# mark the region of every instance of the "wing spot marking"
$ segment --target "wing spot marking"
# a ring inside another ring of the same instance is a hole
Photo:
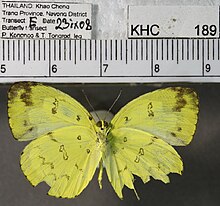
[[[55,101],[53,103],[54,107],[51,109],[52,113],[52,114],[56,114],[58,109],[58,103],[59,103],[57,99],[55,97]]]
[[[134,161],[135,163],[139,163],[140,161],[140,156],[136,156],[135,160]]]
[[[150,103],[148,103],[147,109],[148,113],[148,117],[154,117],[154,113],[152,109],[153,109],[153,105],[151,101]]]
[[[58,141],[56,139],[52,137],[51,140],[54,142],[58,143]]]
[[[30,98],[31,97],[30,95],[32,88],[30,87],[38,85],[38,83],[30,82],[20,82],[15,84],[10,88],[10,90],[8,94],[9,101],[13,102],[15,98],[19,95],[19,91],[24,94],[26,93],[29,95],[25,96],[26,95],[20,96],[20,99],[24,102],[26,106],[31,106],[33,103]],[[23,90],[25,91],[22,91]]]
[[[81,140],[81,135],[78,135],[77,138],[79,140]]]
[[[161,165],[162,164],[158,163],[158,170],[161,170]]]
[[[125,123],[125,124],[129,122],[130,120],[131,122],[131,118],[127,116],[124,117]]]
[[[54,169],[54,164],[51,162],[47,162],[45,157],[41,156],[37,156],[42,160],[42,165],[49,165],[51,169]]]
[[[47,134],[48,136],[52,136],[52,132],[48,132]]]
[[[70,178],[70,176],[66,174],[65,174],[60,177],[63,178],[63,177],[67,179],[68,181]]]
[[[24,120],[23,126],[24,124],[25,128],[28,124],[27,120]]]
[[[89,149],[86,150],[88,155],[90,153],[90,149]]]
[[[57,179],[57,177],[55,173],[50,173],[46,176],[54,176],[54,181],[58,180]]]
[[[24,92],[24,94],[23,92],[20,96],[20,99],[23,100],[21,101],[25,103],[25,106],[32,106],[33,104],[32,100],[31,99],[31,88],[28,89],[27,87]]]
[[[68,158],[69,158],[66,150],[64,145],[61,145],[59,149],[59,152],[63,153],[63,158],[64,160],[68,160]]]
[[[123,140],[125,142],[127,142],[127,137],[124,137]]]
[[[52,141],[58,143],[58,141],[55,137],[54,138],[52,134],[54,134],[52,132],[48,132],[47,135],[47,137],[48,135],[51,140]]]
[[[186,88],[175,87],[171,89],[176,92],[176,97],[175,95],[176,100],[176,104],[172,109],[172,111],[179,112],[181,112],[182,108],[184,108],[186,106],[187,102],[184,98],[184,94],[190,94],[194,92],[190,89]]]
[[[30,132],[32,132],[34,128],[35,127],[32,127],[27,130]]]
[[[79,115],[77,115],[76,120],[79,121],[81,120],[81,116]]]
[[[181,132],[179,131],[182,131],[182,129],[183,128],[179,127],[178,126],[177,131]]]
[[[172,132],[170,134],[174,137],[178,136],[175,134],[177,133]]]
[[[145,149],[141,148],[140,147],[138,155],[140,156],[144,155],[144,150]]]

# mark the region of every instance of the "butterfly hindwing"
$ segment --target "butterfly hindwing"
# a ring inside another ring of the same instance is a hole
[[[95,123],[91,116],[84,107],[74,99],[60,91],[51,87],[43,85],[39,83],[29,82],[20,82],[13,85],[10,89],[8,95],[8,109],[9,123],[14,136],[17,140],[24,141],[34,139],[40,136],[56,129],[61,128],[72,125],[79,125],[87,127],[92,128]]]
[[[73,198],[82,192],[82,191],[88,184],[92,178],[100,160],[102,154],[97,150],[96,143],[96,138],[94,132],[88,128],[81,126],[68,126],[70,127],[61,128],[40,137],[32,141],[24,150],[21,156],[21,167],[28,180],[35,186],[41,182],[44,181],[51,187],[48,193],[53,196],[67,198]]]
[[[195,92],[189,88],[175,87],[171,87],[164,89],[159,89],[149,93],[143,95],[133,100],[123,107],[115,116],[111,122],[113,129],[126,127],[127,128],[132,128],[140,130],[145,131],[157,137],[162,139],[172,145],[176,145],[180,146],[189,144],[195,131],[197,121],[198,105],[198,98]]]
[[[165,183],[169,183],[169,178],[167,175],[170,173],[176,173],[181,174],[182,168],[183,170],[183,165],[180,157],[173,147],[161,139],[159,139],[151,134],[138,130],[130,128],[119,128],[111,131],[108,137],[109,141],[109,145],[106,151],[104,162],[109,180],[119,197],[122,198],[122,189],[124,185],[125,185],[131,189],[134,189],[133,180],[134,182],[133,174],[139,176],[143,181],[145,183],[149,181],[151,176],[155,179],[163,181]]]

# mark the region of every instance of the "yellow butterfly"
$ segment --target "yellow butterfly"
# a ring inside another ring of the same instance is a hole
[[[169,182],[168,173],[176,173],[180,174],[183,169],[183,165],[181,158],[171,145],[178,146],[184,146],[190,143],[196,128],[198,109],[198,99],[196,94],[191,88],[173,87],[157,90],[143,95],[131,101],[120,110],[109,123],[103,120],[96,122],[88,111],[78,102],[66,94],[54,88],[37,83],[29,82],[21,82],[13,85],[8,94],[8,107],[9,123],[13,134],[16,139],[20,141],[24,141],[33,140],[24,150],[21,156],[21,168],[28,179],[34,187],[44,180],[50,186],[49,195],[57,197],[68,198],[73,198],[79,195],[85,188],[91,180],[99,164],[99,170],[98,181],[101,189],[102,183],[103,164],[106,170],[108,178],[117,195],[122,199],[122,190],[124,185],[133,190],[138,197],[134,187],[134,175],[139,176],[145,184],[152,177],[165,183]]]

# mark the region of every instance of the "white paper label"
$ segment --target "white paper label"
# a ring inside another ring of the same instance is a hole
[[[171,37],[169,38],[178,37],[185,37],[189,38],[194,37],[194,38],[219,37],[219,8],[215,6],[152,6],[128,6],[128,38],[156,38]]]
[[[92,24],[91,19],[91,4],[82,4],[54,2],[29,2],[7,1],[1,1],[0,20],[1,24],[0,37],[3,38],[10,38],[15,39],[19,38],[24,39],[78,39],[91,39]]]

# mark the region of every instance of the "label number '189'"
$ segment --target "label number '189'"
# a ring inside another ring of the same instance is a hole
[[[213,24],[214,25],[209,25],[203,24],[205,25],[196,25],[195,27],[197,35],[198,36],[210,36],[208,35],[212,36],[215,36],[217,32],[217,26]]]

